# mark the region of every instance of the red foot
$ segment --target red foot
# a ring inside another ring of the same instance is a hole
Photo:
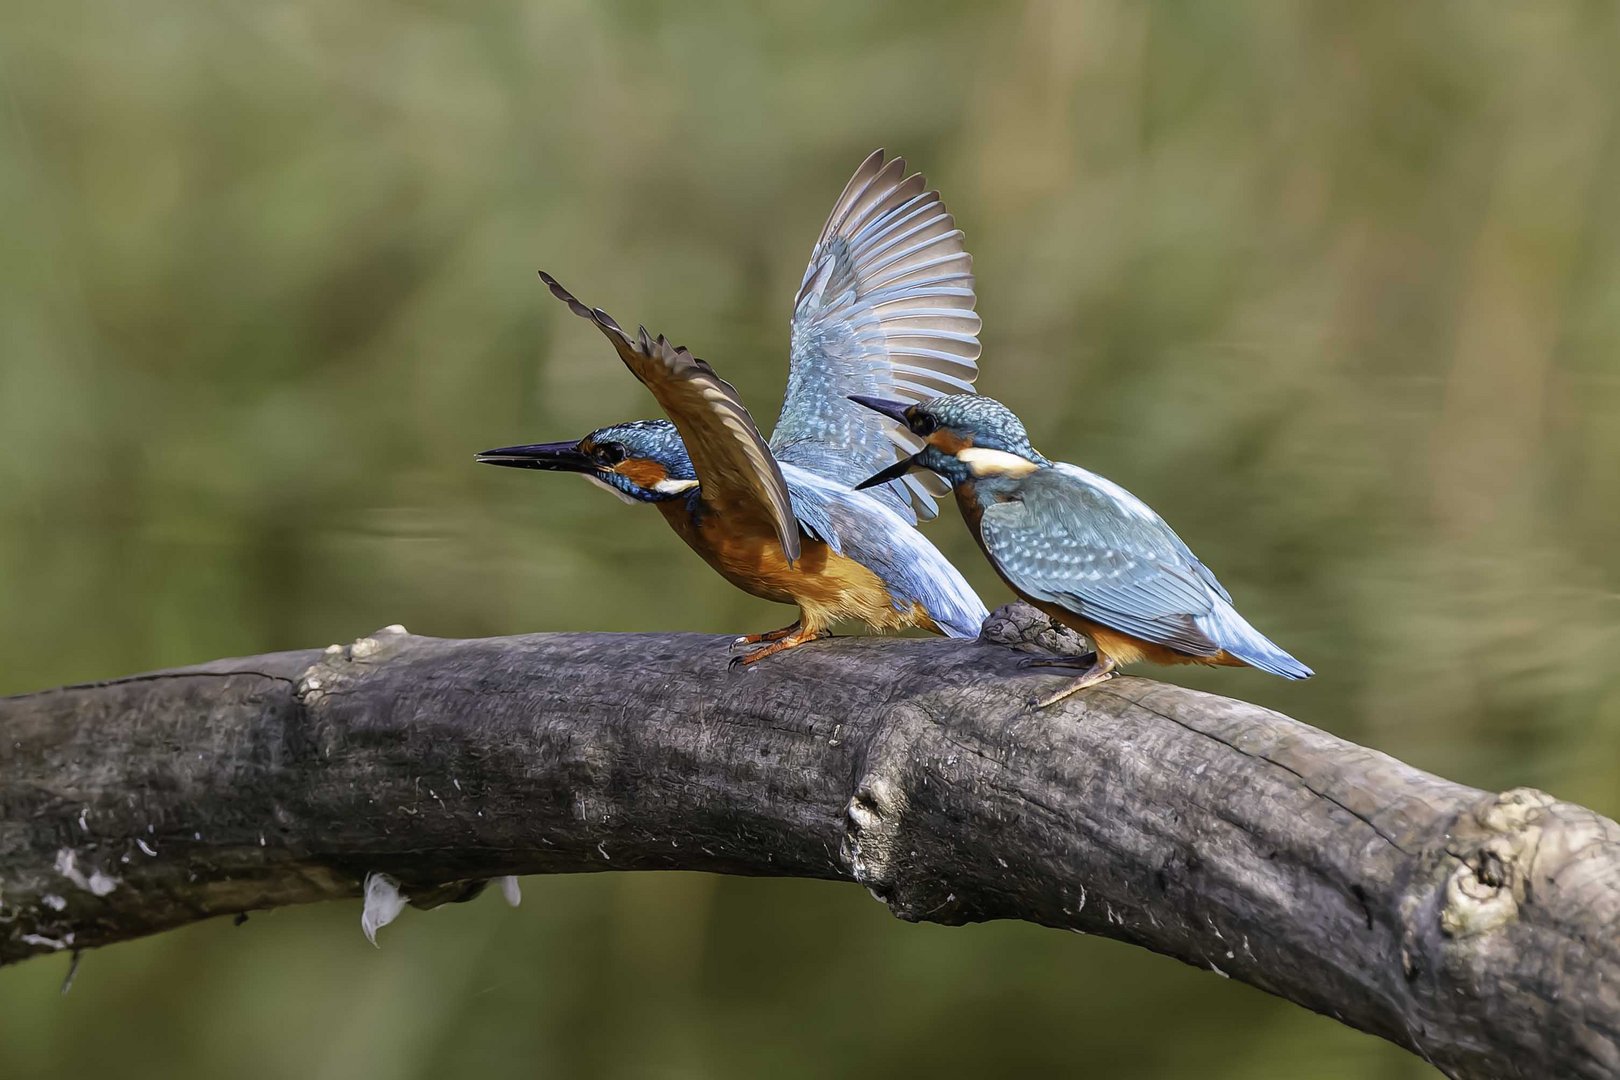
[[[757,634],[742,635],[734,640],[733,645],[753,645],[781,640],[801,630],[801,622],[796,622],[789,626],[780,629]]]
[[[830,630],[809,630],[796,626],[783,635],[764,645],[732,660],[730,666],[751,665],[769,656],[830,636]]]

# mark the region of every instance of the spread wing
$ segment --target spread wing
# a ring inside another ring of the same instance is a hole
[[[612,344],[630,371],[649,389],[679,431],[698,477],[703,501],[721,513],[767,523],[778,536],[789,561],[797,561],[800,551],[800,536],[788,490],[777,463],[733,387],[718,376],[707,363],[662,337],[652,338],[644,327],[632,338],[604,311],[586,307],[543,270],[540,275],[553,294],[576,314],[593,322]]]
[[[1213,605],[1204,570],[1166,523],[1128,492],[1081,469],[1062,465],[1032,473],[1018,489],[1018,498],[986,506],[980,524],[982,543],[991,560],[1010,583],[1033,598],[1062,606],[1084,618],[1128,635],[1196,655],[1211,656],[1221,648],[1195,624],[1195,617],[1210,613]]]
[[[851,393],[912,402],[972,389],[981,350],[970,256],[951,215],[920,173],[906,176],[904,158],[885,159],[881,149],[864,160],[840,196],[816,244],[794,306],[787,391],[770,447],[778,457],[850,487],[920,447],[919,441],[880,416],[848,400]],[[936,477],[924,471],[874,490],[910,521],[937,513],[934,497],[944,492]]]

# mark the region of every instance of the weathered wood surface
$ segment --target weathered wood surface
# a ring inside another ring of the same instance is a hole
[[[1120,678],[1037,713],[1025,701],[1071,673],[1019,670],[1016,654],[997,644],[847,638],[805,647],[751,671],[727,671],[724,639],[695,635],[559,634],[458,642],[382,632],[346,648],[269,654],[0,700],[0,962],[117,942],[216,915],[356,895],[367,872],[388,872],[427,903],[497,875],[665,868],[857,880],[902,918],[947,923],[1009,917],[1121,939],[1249,983],[1409,1048],[1456,1077],[1609,1077],[1620,1075],[1620,826],[1596,813],[1525,788],[1495,795],[1443,780],[1265,709],[1144,679]]]

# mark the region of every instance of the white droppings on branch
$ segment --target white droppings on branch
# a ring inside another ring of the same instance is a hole
[[[119,879],[96,869],[87,877],[77,866],[76,854],[70,849],[64,848],[58,850],[54,868],[76,886],[99,897],[111,893],[119,884]]]
[[[377,946],[376,933],[397,918],[408,902],[407,897],[401,892],[398,880],[385,873],[370,873],[364,880],[364,903],[361,920],[362,929],[368,941]]]
[[[508,905],[514,908],[520,907],[521,899],[521,887],[517,876],[504,876],[498,879],[502,894]]]
[[[59,939],[33,933],[26,933],[21,935],[19,940],[26,944],[34,945],[49,948],[56,951],[62,950],[72,945],[74,934],[70,932]]]

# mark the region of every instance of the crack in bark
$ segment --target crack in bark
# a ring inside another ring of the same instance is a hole
[[[1263,754],[1252,753],[1213,733],[1149,706],[1146,699],[1133,699],[1114,691],[1105,684],[1100,689],[1121,701],[1131,704],[1195,734],[1201,735],[1249,759],[1266,763],[1292,776],[1310,793],[1334,805],[1365,825],[1378,837],[1403,854],[1410,856],[1416,855],[1386,833],[1369,818],[1332,795],[1313,786],[1305,776],[1296,770]]]
[[[250,676],[294,686],[297,681],[289,676],[247,669],[235,669],[227,671],[190,670],[180,669],[137,674],[106,680],[73,684],[7,696],[0,696],[0,704],[25,701],[30,699],[76,691],[113,688],[130,684],[176,680],[218,678],[225,679],[240,676]]]

